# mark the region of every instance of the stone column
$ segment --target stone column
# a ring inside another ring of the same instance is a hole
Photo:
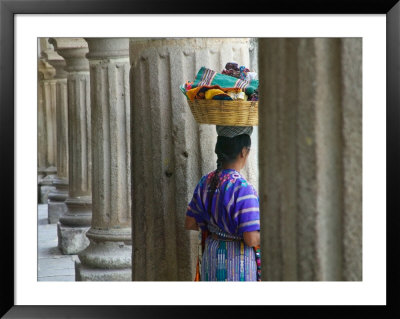
[[[258,73],[258,38],[250,38],[250,45],[249,49],[250,53],[249,52],[250,58],[250,70]]]
[[[362,280],[362,200],[362,109],[361,38],[311,38],[307,39],[260,39],[259,56],[260,81],[259,138],[262,269],[263,280],[311,281],[318,280],[327,281]]]
[[[39,193],[39,202],[43,203],[47,203],[48,197],[48,193],[52,190],[54,190],[53,181],[56,175],[56,122],[56,85],[54,79],[55,71],[54,67],[49,64],[46,58],[46,52],[53,50],[48,43],[46,45],[47,38],[41,38],[39,43],[41,52],[38,67],[39,74],[38,95],[38,171]]]
[[[50,224],[58,222],[61,215],[65,213],[67,209],[65,202],[68,195],[68,119],[67,80],[67,74],[64,70],[66,64],[64,59],[53,50],[48,50],[45,54],[48,62],[55,68],[56,72],[54,79],[56,87],[56,129],[57,141],[56,145],[57,153],[57,159],[56,163],[57,171],[57,175],[53,180],[53,186],[56,188],[48,194],[48,220]]]
[[[85,56],[88,51],[87,43],[81,38],[50,38],[50,41],[54,46],[58,54],[64,58],[66,63],[65,71],[68,72],[67,82],[68,98],[68,166],[69,180],[68,197],[65,202],[68,211],[60,218],[58,225],[58,246],[64,254],[76,254],[86,248],[89,243],[86,233],[90,226],[92,213],[92,198],[91,175],[92,171],[91,144],[90,99],[89,66],[88,61]]]
[[[49,64],[44,61],[44,59],[38,58],[38,84],[37,88],[38,94],[38,120],[37,124],[38,130],[38,151],[37,155],[38,165],[38,176],[39,194],[40,192],[40,183],[42,179],[46,176],[46,157],[47,153],[46,140],[46,111],[44,97],[43,93],[44,87],[44,79],[49,80],[48,79],[53,77],[55,71],[53,67]]]
[[[39,198],[39,202],[41,202],[40,195],[40,182],[46,175],[45,171],[46,165],[46,137],[45,114],[45,106],[43,98],[43,81],[46,73],[42,72],[46,70],[45,62],[38,57],[38,68],[37,89],[38,99],[37,103],[38,117],[37,126],[38,132],[37,139],[38,151],[37,149],[38,173],[38,182]]]
[[[93,167],[93,215],[91,227],[87,234],[90,241],[90,246],[79,254],[79,259],[76,263],[76,281],[131,281],[132,277],[131,262],[132,249],[131,228],[131,202],[130,111],[129,67],[129,38],[85,38],[89,46],[89,51],[87,55],[90,65],[92,137]]]
[[[184,222],[187,205],[201,176],[216,169],[216,157],[214,150],[217,136],[215,125],[199,125],[195,122],[185,98],[178,86],[189,80],[193,81],[200,67],[206,66],[221,73],[227,62],[234,60],[243,65],[249,65],[249,39],[192,38],[188,39],[130,39],[132,115],[132,173],[133,203],[132,226],[134,251],[133,256],[133,280],[167,281],[186,280],[190,281],[194,278],[197,253],[198,232],[184,230]],[[248,169],[243,172],[252,183],[256,184],[257,176]],[[249,166],[254,165],[254,151]]]

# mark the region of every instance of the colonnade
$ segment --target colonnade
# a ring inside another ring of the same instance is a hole
[[[257,185],[260,173],[260,193],[264,280],[361,280],[361,205],[354,202],[361,201],[361,170],[357,165],[361,160],[361,99],[350,90],[361,91],[360,64],[361,48],[357,39],[342,40],[334,39],[259,39],[258,60],[256,42],[246,39],[195,39],[59,38],[44,39],[39,63],[38,144],[38,176],[41,199],[46,202],[48,197],[50,222],[58,222],[59,247],[64,254],[77,254],[76,280],[140,280],[194,280],[198,233],[184,230],[184,218],[187,204],[200,177],[215,168],[215,125],[197,125],[178,86],[188,80],[193,80],[198,69],[203,65],[221,72],[226,62],[234,60],[241,65],[257,65],[260,71],[260,131],[251,137],[258,140],[259,155],[252,150],[249,162],[243,173],[252,184]]]

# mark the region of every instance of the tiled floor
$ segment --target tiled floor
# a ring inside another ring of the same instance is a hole
[[[48,224],[47,213],[48,204],[39,204],[38,207],[38,281],[75,281],[75,277],[74,262],[77,257],[76,255],[63,255],[57,247],[58,242],[57,235],[57,224]]]

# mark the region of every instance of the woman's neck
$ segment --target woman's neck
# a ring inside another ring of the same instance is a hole
[[[233,163],[223,165],[223,169],[232,169],[238,171],[236,172],[240,172],[241,168],[241,167],[240,163],[235,162]]]

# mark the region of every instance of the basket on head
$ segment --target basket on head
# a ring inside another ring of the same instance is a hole
[[[229,126],[258,126],[258,101],[227,100],[208,100],[198,99],[196,100],[187,100],[195,120],[200,124],[209,124]]]

